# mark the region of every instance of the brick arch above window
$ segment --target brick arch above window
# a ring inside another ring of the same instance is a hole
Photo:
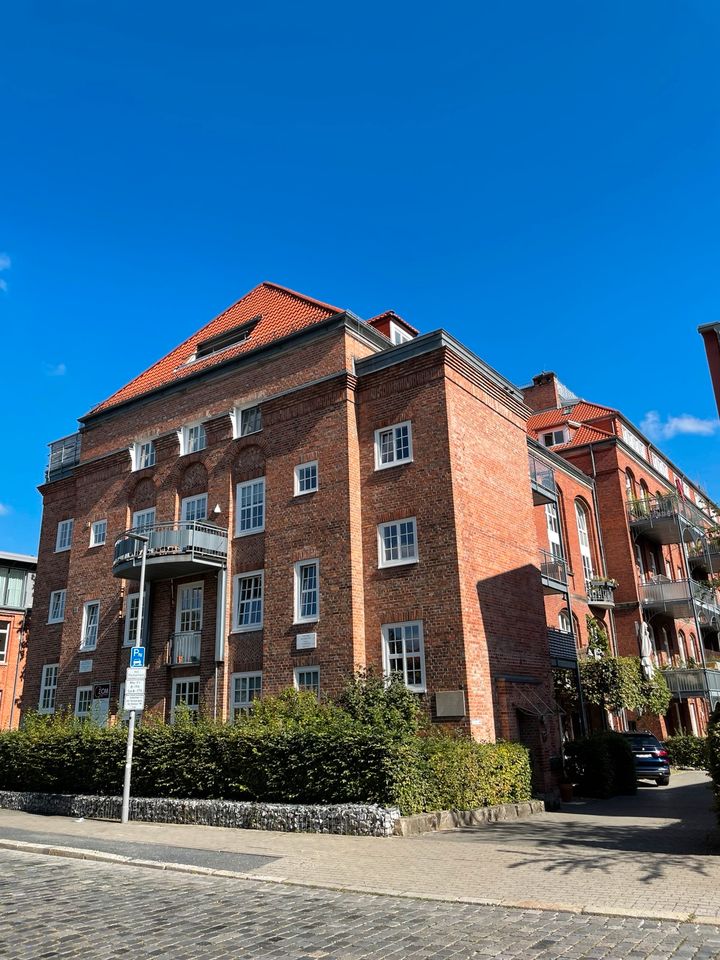
[[[183,471],[178,480],[177,487],[179,496],[184,497],[202,493],[207,491],[208,487],[208,472],[203,463],[196,462],[191,464]]]
[[[263,449],[256,444],[245,447],[235,461],[233,468],[233,478],[235,483],[241,483],[265,475],[266,458]]]
[[[128,500],[131,511],[135,511],[149,508],[155,505],[156,501],[156,488],[152,479],[148,478],[142,478],[135,486],[131,492]]]

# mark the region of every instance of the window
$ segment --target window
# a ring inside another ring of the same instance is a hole
[[[407,421],[375,431],[375,469],[384,469],[399,464],[409,462],[413,460],[411,421]]]
[[[78,718],[88,718],[91,713],[93,697],[93,690],[92,686],[83,686],[76,689],[75,716]]]
[[[586,582],[591,581],[594,575],[591,547],[589,533],[588,513],[586,507],[579,501],[575,501],[575,507],[580,549],[584,574]]]
[[[265,478],[263,477],[237,485],[236,502],[236,535],[239,536],[264,531],[265,487]]]
[[[679,655],[682,666],[686,666],[687,662],[686,651],[686,643],[685,636],[682,630],[677,633]]]
[[[316,621],[319,616],[319,559],[307,561],[302,561],[295,564],[295,623]]]
[[[123,641],[123,646],[134,646],[136,639],[138,614],[139,606],[139,593],[128,594],[125,600],[125,617]],[[141,629],[143,643],[147,638],[148,634],[148,618],[149,596],[148,587],[146,584],[145,591],[145,597],[143,615],[143,621]]]
[[[26,604],[26,586],[28,579],[28,573],[24,569],[9,567],[0,567],[0,606],[22,609]],[[27,599],[27,605],[31,604],[31,599]]]
[[[411,334],[393,321],[390,321],[389,328],[389,336],[393,344],[396,345],[409,341],[413,338]]]
[[[632,500],[636,499],[635,494],[635,484],[634,477],[630,470],[627,470],[625,476],[625,483],[626,497],[628,500]]]
[[[563,559],[564,555],[561,542],[559,516],[558,515],[557,506],[553,503],[547,503],[545,507],[547,530],[548,540],[551,554],[554,558]]]
[[[132,529],[137,532],[141,533],[150,529],[155,525],[156,513],[156,508],[154,507],[134,512],[132,519]]]
[[[181,505],[181,520],[187,522],[207,520],[208,496],[207,492],[199,495],[182,499]]]
[[[57,531],[55,552],[60,552],[68,550],[71,548],[73,529],[74,523],[74,519],[67,519],[58,523]]]
[[[66,589],[53,591],[50,595],[48,623],[59,623],[64,621],[64,617],[66,600]]]
[[[7,662],[7,656],[9,643],[10,623],[9,621],[0,621],[0,664],[3,664]]]
[[[187,710],[196,718],[199,711],[199,697],[200,677],[191,677],[193,678],[174,679],[172,687],[171,716],[171,722],[174,721],[177,709],[183,703]]]
[[[55,708],[56,695],[58,675],[58,664],[45,664],[42,671],[41,684],[38,712],[45,714],[54,712]]]
[[[180,441],[180,452],[182,456],[201,451],[207,447],[207,439],[204,424],[186,425],[178,432]]]
[[[386,675],[391,676],[400,675],[409,689],[416,692],[424,692],[426,688],[422,621],[382,625],[384,667]]]
[[[100,605],[99,601],[89,601],[84,604],[80,650],[86,650],[95,649],[97,645],[99,622]]]
[[[417,562],[418,558],[416,528],[416,519],[414,517],[378,525],[378,535],[379,567],[385,567],[407,564]]]
[[[202,631],[203,607],[203,583],[192,583],[179,586],[176,613],[176,633],[196,633]]]
[[[133,471],[142,470],[154,466],[156,462],[155,442],[151,440],[135,442],[130,448],[131,460],[131,467]]]
[[[569,615],[567,610],[561,610],[558,616],[558,626],[560,631],[568,634],[572,633],[572,627]]]
[[[306,462],[295,467],[294,476],[294,494],[297,496],[317,491],[318,489],[318,461]]]
[[[262,431],[262,414],[260,406],[258,404],[251,406],[237,407],[232,411],[231,416],[233,427],[233,436],[235,439]]]
[[[106,541],[107,525],[107,521],[103,519],[92,523],[90,539],[90,547],[95,547],[104,545]]]
[[[260,629],[263,623],[263,570],[239,575],[234,578],[235,582],[233,610],[234,611],[233,626],[234,631],[246,631]]]
[[[294,669],[294,678],[295,688],[301,692],[310,692],[318,696],[320,691],[320,671],[318,667],[299,667]]]
[[[542,435],[542,442],[544,446],[549,447],[565,443],[567,440],[567,431],[564,429],[555,430],[547,432]]]
[[[231,705],[232,717],[235,721],[241,715],[249,713],[253,701],[260,698],[262,694],[262,672],[254,673],[240,673],[231,675],[231,683],[232,701]]]

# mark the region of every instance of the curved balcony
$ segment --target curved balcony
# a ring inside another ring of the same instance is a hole
[[[205,521],[178,521],[165,523],[156,523],[145,528],[127,531],[115,541],[112,571],[115,577],[132,580],[139,580],[140,576],[143,545],[133,534],[148,536],[146,574],[147,581],[168,579],[202,573],[204,567],[221,568],[226,566],[228,549],[228,531]]]
[[[637,534],[642,534],[658,544],[670,544],[695,541],[702,538],[711,524],[709,517],[705,516],[698,508],[677,494],[669,493],[664,495],[628,500],[627,511],[628,522],[632,531]]]

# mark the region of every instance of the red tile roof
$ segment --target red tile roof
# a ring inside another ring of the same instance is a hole
[[[414,335],[418,335],[419,331],[392,310],[388,310],[380,314],[367,320],[367,324],[376,328],[380,328],[384,332],[383,328],[388,325],[391,320],[400,324]]]
[[[617,410],[581,400],[567,406],[542,411],[531,416],[528,421],[527,428],[529,432],[536,431],[563,424],[570,420],[580,423],[605,417],[610,417],[619,415]]]
[[[552,447],[555,451],[578,446],[607,439],[615,434],[586,425],[582,425],[575,433],[568,443]]]
[[[321,322],[338,313],[343,313],[342,309],[269,282],[263,282],[134,379],[92,410],[88,416],[95,414],[164,386],[178,381],[245,353],[255,350],[279,339]],[[255,320],[249,338],[218,352],[192,361],[198,344]]]

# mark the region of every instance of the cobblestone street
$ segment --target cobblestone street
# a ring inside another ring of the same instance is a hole
[[[135,867],[110,865],[4,851],[0,853],[0,955],[7,960],[37,960],[52,957],[102,960],[119,957],[218,960],[228,957],[278,958],[284,960],[359,960],[363,958],[445,959],[470,957],[622,960],[707,959],[720,957],[720,928],[704,925],[479,906],[311,889],[258,882],[187,876]]]

